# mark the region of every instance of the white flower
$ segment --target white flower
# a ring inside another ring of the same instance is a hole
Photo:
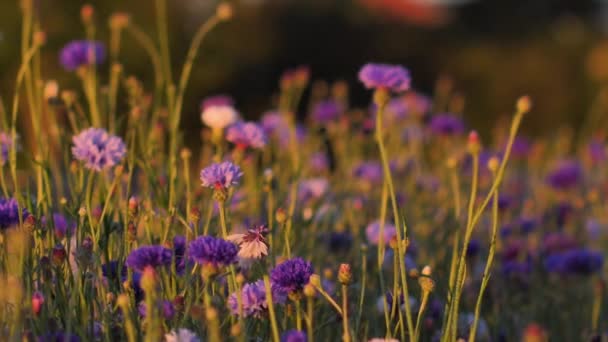
[[[165,335],[165,341],[168,342],[200,342],[200,339],[191,331],[187,329],[180,329],[176,330],[178,331],[173,330],[169,333]]]
[[[211,128],[215,130],[222,130],[240,119],[238,112],[231,106],[225,105],[220,105],[216,106],[212,106],[206,107],[203,111],[201,115],[201,119],[204,124]]]

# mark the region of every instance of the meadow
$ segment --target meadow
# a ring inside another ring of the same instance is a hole
[[[156,0],[158,32],[148,32],[137,25],[137,19],[123,12],[99,19],[92,6],[83,6],[80,19],[83,29],[56,54],[64,73],[81,83],[79,89],[64,88],[44,71],[40,56],[47,38],[32,9],[32,1],[21,1],[22,26],[21,53],[12,95],[2,94],[0,109],[0,335],[1,341],[271,341],[275,342],[350,341],[606,341],[608,314],[605,296],[606,204],[606,169],[608,157],[603,133],[592,125],[577,135],[569,131],[558,132],[555,141],[523,136],[519,130],[534,113],[533,99],[525,95],[512,99],[511,116],[507,122],[498,122],[488,142],[463,118],[464,102],[445,79],[440,79],[433,94],[420,93],[406,66],[371,61],[353,72],[359,83],[334,82],[311,88],[311,70],[304,66],[286,70],[277,82],[272,106],[255,121],[244,120],[237,99],[227,94],[203,94],[199,108],[183,108],[190,77],[200,58],[199,49],[215,29],[239,14],[229,3],[221,3],[194,33],[184,61],[170,60],[165,0]],[[147,84],[121,65],[121,45],[127,35],[137,43],[152,76]],[[200,141],[184,139],[183,115],[195,112],[200,116]],[[351,106],[350,90],[355,87],[367,90],[367,107]],[[108,30],[109,41],[98,40],[99,30]]]

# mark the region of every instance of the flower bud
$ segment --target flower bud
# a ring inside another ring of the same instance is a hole
[[[155,290],[157,285],[157,275],[155,269],[152,267],[146,267],[143,272],[141,278],[141,282],[140,280],[141,287],[144,291],[145,292],[151,292]]]
[[[470,154],[474,154],[474,155],[478,154],[481,148],[481,146],[478,134],[476,131],[471,131],[468,136],[467,144],[467,148]]]
[[[55,266],[61,266],[64,262],[67,254],[65,248],[60,244],[56,244],[52,251],[52,261]]]
[[[280,224],[284,223],[287,219],[287,214],[284,209],[280,208],[279,207],[276,211],[275,216],[276,221]]]
[[[523,96],[518,99],[516,106],[517,112],[520,113],[525,114],[529,112],[531,108],[532,104],[532,102],[529,96]]]
[[[488,169],[492,172],[497,172],[499,165],[499,159],[496,157],[491,157],[488,162],[487,165]]]
[[[227,2],[223,2],[217,6],[216,15],[220,20],[225,21],[231,19],[233,15],[233,8],[231,4]]]
[[[348,264],[344,264],[344,263],[339,266],[338,277],[339,282],[343,285],[349,285],[352,281],[352,275],[351,266]]]
[[[319,275],[315,274],[312,274],[309,279],[309,283],[316,287],[317,288],[321,287],[321,279]]]
[[[34,315],[39,315],[42,309],[42,307],[45,301],[43,294],[40,292],[36,291],[32,296],[31,302],[32,308]]]
[[[130,20],[130,16],[126,13],[122,12],[119,12],[112,14],[109,19],[109,28],[119,30],[124,28],[129,25]]]
[[[86,24],[91,24],[94,13],[94,8],[91,4],[86,4],[82,6],[81,11],[81,18],[82,22]]]
[[[422,275],[424,276],[428,276],[427,277],[431,276],[432,270],[432,268],[428,265],[424,266],[424,267],[422,271]]]
[[[315,297],[316,293],[316,289],[315,288],[312,284],[308,283],[310,284],[306,284],[303,289],[303,292],[306,297],[311,298]]]

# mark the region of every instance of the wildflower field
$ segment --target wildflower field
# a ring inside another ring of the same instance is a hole
[[[198,67],[200,47],[215,30],[240,14],[229,2],[220,3],[210,18],[201,18],[183,61],[171,61],[165,0],[155,0],[158,30],[152,33],[137,26],[137,16],[119,12],[100,19],[91,5],[81,7],[82,32],[55,53],[64,73],[81,84],[78,88],[65,88],[46,73],[39,58],[48,38],[37,20],[32,1],[21,2],[22,36],[12,94],[1,94],[0,113],[0,341],[274,341],[442,341],[607,341],[608,303],[605,297],[606,207],[608,153],[602,136],[591,127],[576,139],[564,132],[553,141],[525,137],[519,130],[534,113],[533,98],[525,95],[511,100],[509,121],[498,123],[487,142],[463,117],[462,100],[440,81],[434,93],[421,93],[407,66],[371,61],[353,72],[359,83],[334,82],[326,92],[310,90],[311,69],[302,66],[284,70],[266,112],[251,122],[239,110],[239,99],[226,94],[202,94],[200,108],[185,108],[192,70]],[[141,63],[149,66],[150,82],[145,82],[121,65],[121,49],[126,37],[141,50]],[[183,115],[198,112],[200,140],[184,139]],[[365,107],[352,106],[348,92],[355,87],[366,91]],[[98,31],[107,30],[109,41],[99,40]]]

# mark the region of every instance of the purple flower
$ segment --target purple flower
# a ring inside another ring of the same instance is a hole
[[[171,301],[165,300],[158,302],[158,308],[162,314],[163,317],[167,320],[171,320],[175,315],[175,308]],[[138,306],[138,312],[140,316],[145,317],[146,317],[147,313],[147,307],[145,302],[141,302]]]
[[[90,41],[81,40],[77,41],[73,41],[64,46],[60,53],[60,61],[65,70],[73,71],[82,66],[96,64],[102,64],[105,60],[106,54],[104,45],[100,42],[96,41]]]
[[[590,251],[585,249],[578,249],[574,250],[571,250],[561,253],[550,255],[545,259],[545,266],[548,271],[563,274],[589,275],[602,269],[604,259],[602,253]]]
[[[307,340],[307,336],[305,332],[296,330],[290,330],[285,332],[281,335],[280,342],[306,342]]]
[[[228,161],[220,163],[215,163],[202,170],[200,174],[200,178],[203,186],[216,189],[228,189],[234,185],[238,185],[243,174],[240,168],[236,165]]]
[[[312,155],[311,155],[309,160],[309,164],[312,170],[318,172],[324,172],[328,170],[329,168],[330,162],[328,157],[325,153],[321,152],[319,152]]]
[[[271,135],[277,132],[282,131],[288,131],[288,124],[284,117],[278,112],[274,111],[270,111],[265,113],[264,113],[260,121],[261,126],[267,135]]]
[[[605,161],[607,156],[606,153],[606,148],[602,142],[596,140],[589,143],[588,146],[587,150],[590,157],[593,162],[597,163]],[[4,147],[3,149],[3,154],[4,152]]]
[[[75,232],[76,225],[68,221],[65,216],[60,213],[52,213],[53,221],[54,232],[57,238],[61,239],[69,233],[71,235]],[[48,222],[47,223],[47,219],[44,215],[41,219],[42,226],[47,226]]]
[[[583,173],[582,169],[580,165],[577,161],[573,160],[564,160],[557,164],[555,168],[551,171],[547,177],[547,183],[552,187],[557,190],[565,190],[570,189],[574,187],[579,184],[583,177]]]
[[[448,136],[460,134],[464,132],[465,127],[463,121],[459,118],[455,116],[448,114],[440,114],[432,117],[429,126],[430,130],[435,134],[441,136]]]
[[[47,333],[43,335],[38,337],[37,340],[39,342],[80,342],[81,340],[79,336],[71,334],[67,334],[63,332],[57,331],[59,332],[55,332]]]
[[[0,132],[0,154],[1,158],[0,161],[0,166],[4,166],[5,164],[9,159],[9,154],[10,150],[14,144],[13,140],[10,133]]]
[[[369,224],[366,229],[366,235],[368,242],[373,245],[378,245],[380,242],[380,221],[376,221]],[[386,245],[388,245],[391,239],[396,236],[396,229],[394,225],[385,222],[384,226],[383,243]]]
[[[185,268],[186,264],[185,256],[186,250],[186,240],[185,236],[178,235],[173,238],[173,249],[175,260],[176,270],[178,274],[182,274]]]
[[[529,140],[528,139],[524,137],[519,136],[514,139],[511,151],[511,155],[515,158],[517,158],[522,159],[527,157],[531,149],[531,145]]]
[[[171,262],[173,254],[171,250],[159,245],[152,245],[150,246],[143,246],[131,252],[127,258],[126,265],[130,268],[137,271],[143,272],[146,267],[151,267],[155,268],[163,266],[169,266]]]
[[[370,63],[363,66],[359,72],[358,76],[360,81],[361,81],[367,89],[385,89],[396,92],[402,92],[408,90],[410,86],[410,76],[408,71],[401,66],[382,64],[374,64]]]
[[[383,170],[382,166],[379,162],[375,161],[364,161],[355,167],[353,171],[353,175],[354,177],[372,184],[380,184],[383,179]]]
[[[259,280],[253,283],[245,284],[241,290],[241,294],[243,317],[263,318],[267,313],[268,307],[266,300],[266,294],[264,280]],[[228,299],[227,305],[233,315],[239,315],[237,293],[232,293]],[[285,297],[277,293],[276,296],[273,292],[273,301],[276,303],[281,303],[285,301]]]
[[[120,163],[126,153],[126,148],[121,138],[117,136],[111,135],[103,129],[97,128],[88,128],[72,138],[73,142],[72,153],[76,159],[85,163],[85,167],[92,170],[99,171],[110,168]]]
[[[297,257],[285,261],[274,268],[271,272],[270,276],[272,285],[273,293],[275,292],[287,294],[300,293],[308,282],[310,277],[313,273],[313,269],[311,263],[301,258]]]
[[[216,96],[211,96],[204,99],[201,103],[201,109],[204,110],[210,107],[217,106],[230,106],[230,107],[234,106],[234,102],[232,98],[230,96],[226,95],[214,95]]]
[[[314,107],[312,113],[312,119],[317,123],[322,124],[337,120],[342,112],[341,106],[335,101],[331,100],[327,100],[317,103]]]
[[[234,144],[238,147],[245,148],[249,147],[256,149],[261,149],[265,147],[267,143],[267,137],[262,128],[257,124],[253,122],[241,123],[243,122],[237,122],[228,128],[226,134],[226,140]]]
[[[302,180],[299,185],[298,190],[298,199],[302,201],[308,201],[312,199],[319,199],[325,195],[329,190],[329,183],[327,179],[323,178],[312,178],[310,179]]]
[[[20,223],[19,214],[19,206],[17,201],[13,198],[0,198],[0,229],[5,229],[16,225]],[[21,208],[22,212],[22,218],[26,218],[29,214],[25,208]]]
[[[191,242],[188,246],[188,256],[197,263],[204,265],[211,265],[220,268],[233,264],[237,262],[238,247],[232,243],[222,239],[209,236],[202,236]]]

